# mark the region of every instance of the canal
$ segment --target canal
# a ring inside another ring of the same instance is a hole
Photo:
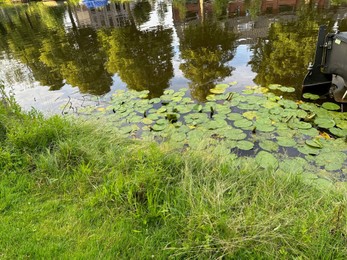
[[[102,98],[108,98],[118,89],[148,90],[151,98],[161,96],[166,89],[178,90],[182,88],[188,88],[188,95],[198,102],[204,102],[209,92],[216,84],[234,82],[234,91],[242,91],[246,86],[278,84],[299,89],[306,72],[307,65],[313,58],[317,33],[319,25],[326,24],[331,28],[336,20],[340,20],[340,30],[347,30],[347,7],[337,1],[246,1],[207,1],[163,0],[122,2],[92,1],[85,1],[78,4],[63,2],[35,2],[27,4],[6,5],[0,6],[0,80],[8,92],[13,93],[18,103],[25,109],[34,108],[45,113],[59,113],[68,101],[76,108],[86,101],[94,102]]]

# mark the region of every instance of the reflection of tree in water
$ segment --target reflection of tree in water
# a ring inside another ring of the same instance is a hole
[[[196,99],[202,101],[205,99],[208,94],[210,89],[214,86],[215,81],[219,81],[231,75],[232,69],[227,63],[233,58],[235,49],[234,46],[234,42],[236,38],[234,33],[223,28],[217,23],[207,21],[200,24],[191,24],[183,29],[183,38],[181,38],[180,44],[181,58],[184,60],[180,67],[186,77],[190,80],[191,95]]]
[[[48,35],[43,42],[41,52],[40,60],[48,66],[54,71],[58,71],[68,84],[79,87],[81,93],[89,93],[99,95],[109,92],[112,81],[111,75],[105,70],[104,65],[106,61],[106,57],[103,53],[99,51],[99,45],[96,33],[92,28],[81,28],[67,33],[62,30],[56,32]]]
[[[163,93],[164,89],[168,88],[170,79],[174,76],[172,63],[173,51],[171,46],[172,38],[172,29],[157,28],[156,30],[146,31],[140,31],[133,25],[130,26],[106,31],[98,31],[99,38],[102,42],[103,48],[108,57],[107,68],[110,73],[118,73],[119,77],[129,86],[127,87],[138,91],[145,90],[150,90],[150,97],[158,97]]]
[[[257,73],[254,82],[261,86],[265,86],[274,83],[290,86],[297,88],[301,87],[302,81],[306,73],[306,69],[308,65],[313,59],[316,43],[318,28],[319,24],[324,24],[324,21],[318,21],[320,15],[314,10],[309,9],[309,6],[304,6],[297,13],[298,17],[296,21],[284,23],[285,22],[277,22],[271,25],[267,39],[259,39],[257,44],[253,48],[253,55],[250,64],[253,71]]]
[[[135,6],[132,12],[133,12],[134,18],[137,24],[142,24],[146,22],[150,19],[150,13],[152,9],[151,4],[147,1],[140,1],[135,3]]]
[[[229,3],[229,0],[215,0],[212,2],[213,6],[213,14],[217,17],[225,16],[227,15],[227,11]]]
[[[44,33],[49,29],[54,28],[57,24],[62,23],[63,19],[64,9],[62,8],[51,9],[43,5],[39,4],[37,5],[23,6],[6,9],[6,16],[0,14],[0,24],[2,24],[0,43],[0,49],[17,59],[27,66],[31,71],[35,79],[43,85],[49,86],[53,89],[60,89],[63,85],[63,80],[61,76],[57,71],[53,71],[45,64],[39,60],[40,54],[39,46],[41,46],[41,42],[40,33]],[[46,18],[44,23],[41,16]]]
[[[112,78],[105,70],[103,66],[106,60],[105,56],[99,52],[99,47],[96,34],[93,30],[88,28],[80,29],[74,28],[72,31],[66,32],[63,26],[63,20],[64,8],[56,8],[52,9],[41,4],[31,5],[28,9],[21,8],[12,13],[6,18],[11,20],[5,23],[6,32],[5,37],[1,37],[1,42],[0,46],[4,45],[3,40],[8,45],[7,51],[29,67],[32,72],[35,79],[45,86],[50,86],[50,90],[56,90],[61,88],[64,84],[64,80],[69,84],[79,87],[80,91],[95,94],[103,94],[108,92],[112,83]]]

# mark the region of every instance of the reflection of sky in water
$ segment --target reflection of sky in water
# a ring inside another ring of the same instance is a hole
[[[250,85],[254,85],[254,84],[253,80],[256,75],[256,73],[252,72],[251,67],[248,63],[251,58],[252,54],[250,50],[249,45],[239,45],[236,50],[236,53],[234,58],[229,63],[229,65],[235,68],[232,73],[232,77],[230,79],[239,83],[235,87],[235,88],[239,88],[242,86]]]
[[[156,26],[160,25],[164,27],[165,28],[172,28],[174,24],[173,23],[172,10],[172,6],[171,4],[167,4],[166,12],[165,12],[163,21],[161,20],[158,14],[160,7],[161,4],[165,4],[161,1],[158,1],[154,3],[154,7],[152,11],[150,12],[150,16],[149,20],[141,25],[140,26],[140,30],[145,30],[156,27]]]

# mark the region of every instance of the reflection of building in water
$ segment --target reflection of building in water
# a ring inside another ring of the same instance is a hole
[[[242,0],[234,0],[236,1],[229,2],[227,7],[228,9],[230,19],[225,22],[223,22],[225,27],[234,28],[234,30],[239,36],[239,43],[255,43],[257,39],[267,37],[270,25],[277,19],[275,16],[271,16],[261,15],[255,18],[250,17],[247,13],[246,1]],[[185,7],[186,15],[182,19],[180,12],[183,9],[173,8],[173,17],[176,29],[178,34],[181,34],[182,23],[184,23],[194,19],[200,19],[202,14],[209,17],[213,12],[213,7],[210,2],[205,2],[202,12],[199,0],[187,0]],[[294,12],[302,2],[301,0],[262,0],[259,9],[263,13],[272,12],[270,13],[277,14],[283,11],[292,11],[290,12],[285,12],[281,14],[280,19],[286,21],[291,21],[297,18]],[[327,0],[312,0],[313,5],[318,8],[324,8],[328,7],[329,1]]]
[[[302,3],[302,0],[262,0],[260,4],[259,9],[262,13],[268,12],[277,13],[283,11],[293,11],[297,9]],[[228,6],[228,10],[230,14],[244,15],[248,13],[247,12],[249,7],[246,5],[245,0],[238,0],[231,2]],[[317,7],[321,8],[326,7],[329,3],[331,1],[325,0],[312,0],[311,2]],[[308,2],[310,1],[304,1],[306,2],[304,3]]]
[[[213,12],[213,1],[195,0],[186,0],[184,8],[186,12],[185,16],[182,13],[183,8],[177,8],[177,7],[173,9],[173,17],[175,22],[181,22],[196,18],[200,18],[204,15],[208,15]],[[284,11],[294,11],[302,4],[302,0],[261,0],[258,7],[257,7],[259,11],[263,13],[267,12],[278,13]],[[249,10],[250,6],[249,1],[241,0],[234,0],[227,4],[226,8],[230,16],[239,15],[241,16],[249,14]],[[313,0],[304,2],[312,2],[316,7],[320,8],[327,7],[331,1],[328,0]]]
[[[80,5],[73,8],[73,12],[77,21],[78,27],[89,26],[94,28],[107,27],[118,27],[123,26],[130,23],[131,17],[131,10],[133,9],[134,5],[130,3],[110,3],[103,7],[99,8],[89,9],[84,5]]]

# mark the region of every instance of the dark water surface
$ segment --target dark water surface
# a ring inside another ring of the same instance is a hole
[[[0,7],[0,79],[8,90],[14,93],[18,102],[26,109],[33,107],[47,113],[59,112],[67,102],[73,106],[79,106],[84,100],[95,99],[101,96],[106,98],[118,89],[150,90],[150,97],[158,97],[167,89],[178,89],[188,86],[192,99],[203,102],[210,90],[216,83],[236,81],[235,91],[239,91],[248,86],[258,85],[265,86],[272,83],[299,88],[306,73],[306,67],[313,57],[318,26],[324,24],[332,27],[336,19],[340,19],[340,30],[347,30],[347,8],[332,1],[319,0],[315,1],[270,1],[216,1],[153,0],[123,3],[102,1],[89,1],[79,5],[72,5],[62,2],[34,3]]]

